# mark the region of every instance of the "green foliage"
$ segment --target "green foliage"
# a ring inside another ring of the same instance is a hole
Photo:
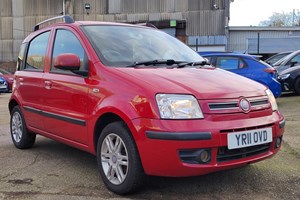
[[[261,21],[259,24],[259,26],[269,26],[274,27],[293,26],[300,26],[300,11],[298,10],[294,10],[291,12],[284,12],[278,13],[280,12],[275,12],[266,20]]]

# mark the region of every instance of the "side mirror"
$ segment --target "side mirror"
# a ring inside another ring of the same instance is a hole
[[[66,70],[75,71],[80,69],[80,58],[75,54],[67,53],[63,53],[65,54],[60,54],[55,58],[54,63],[54,67],[55,67],[62,70]]]
[[[211,64],[209,60],[210,59],[208,59],[204,57],[203,57],[206,63],[209,65]]]
[[[295,65],[299,62],[295,61],[292,61],[290,67],[296,66]]]

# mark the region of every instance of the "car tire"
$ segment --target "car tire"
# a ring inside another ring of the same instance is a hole
[[[17,148],[21,149],[25,149],[30,148],[34,145],[36,137],[36,134],[29,132],[26,125],[23,115],[23,114],[19,106],[16,106],[12,109],[11,114],[10,125],[11,137],[14,144]]]
[[[299,76],[295,82],[294,87],[294,89],[297,95],[300,95],[300,78]]]
[[[103,130],[98,140],[97,149],[97,162],[99,171],[103,181],[107,188],[111,191],[117,194],[121,195],[128,194],[132,193],[142,186],[142,182],[145,176],[135,142],[132,137],[130,132],[127,127],[125,123],[119,121],[108,124]]]

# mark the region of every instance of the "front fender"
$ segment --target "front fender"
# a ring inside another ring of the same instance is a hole
[[[91,115],[90,122],[88,126],[89,138],[90,144],[94,144],[94,131],[97,123],[99,119],[103,116],[107,114],[112,114],[119,117],[121,119],[126,123],[132,134],[133,138],[137,139],[139,137],[137,134],[137,129],[133,123],[133,120],[139,118],[159,118],[155,109],[157,109],[154,100],[150,100],[143,96],[139,95],[131,95],[131,97],[128,93],[125,97],[124,93],[123,95],[112,95],[105,98],[99,99],[99,101],[93,106],[91,112],[90,110]]]

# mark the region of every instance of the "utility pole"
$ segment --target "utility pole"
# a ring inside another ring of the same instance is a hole
[[[258,31],[257,36],[257,54],[259,54],[260,44],[260,34]]]
[[[292,26],[294,26],[295,22],[294,24],[295,16],[295,9],[293,9],[293,13],[292,22]]]

